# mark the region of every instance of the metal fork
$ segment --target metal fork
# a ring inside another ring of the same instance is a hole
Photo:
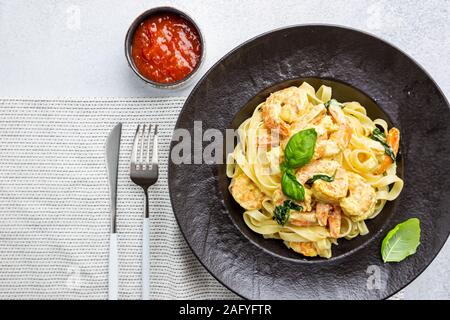
[[[157,133],[158,125],[155,125],[153,139],[153,144],[151,140],[151,132],[152,124],[147,127],[144,123],[141,130],[141,125],[138,125],[134,139],[130,165],[130,177],[133,182],[143,188],[145,196],[145,208],[143,221],[142,254],[142,300],[149,300],[149,295],[150,291],[149,282],[150,263],[149,254],[150,243],[149,234],[150,230],[148,189],[151,185],[155,184],[158,178],[158,138]],[[153,145],[152,150],[152,157],[150,162],[150,150],[151,144]]]

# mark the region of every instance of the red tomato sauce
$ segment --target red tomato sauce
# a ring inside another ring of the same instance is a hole
[[[134,34],[132,45],[132,57],[136,67],[142,75],[150,80],[161,83],[172,83],[183,79],[189,75],[199,63],[201,58],[202,46],[198,32],[194,25],[179,15],[171,13],[160,13],[152,16],[141,23]]]

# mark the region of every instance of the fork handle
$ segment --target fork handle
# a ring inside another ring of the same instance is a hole
[[[150,298],[150,240],[150,220],[148,217],[144,217],[143,222],[142,250],[142,300],[149,300]]]
[[[118,256],[117,237],[117,233],[111,233],[110,236],[109,260],[109,268],[108,279],[109,283],[108,294],[108,300],[118,300]]]

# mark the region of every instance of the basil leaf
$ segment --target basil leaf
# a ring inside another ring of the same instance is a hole
[[[291,200],[285,200],[283,204],[275,207],[273,220],[276,220],[277,223],[284,226],[289,219],[290,215],[290,210],[302,211],[303,207],[302,206],[295,203]]]
[[[310,161],[314,153],[315,146],[317,138],[317,134],[316,129],[312,128],[310,129],[303,130],[293,135],[288,142],[285,149],[285,157],[286,165],[291,168],[296,168],[300,167],[304,165]]]
[[[331,182],[334,181],[335,174],[332,176],[327,175],[323,174],[316,174],[318,175],[313,175],[313,177],[307,180],[305,184],[306,185],[310,187],[311,187],[316,180],[323,180],[327,182]]]
[[[290,172],[288,173],[294,174],[293,168],[292,170],[290,167],[285,163],[287,162],[282,162],[280,165],[280,169],[281,173]]]
[[[389,156],[390,156],[393,161],[395,162],[396,158],[395,154],[392,149],[386,142],[386,137],[385,133],[380,130],[380,129],[376,127],[373,131],[370,137],[371,139],[381,143],[385,150],[385,153]]]
[[[292,172],[286,171],[285,171],[282,176],[281,183],[283,193],[287,196],[295,200],[300,201],[304,200],[305,190],[304,192],[304,187],[298,181],[296,177]]]
[[[342,108],[344,106],[343,104],[338,102],[337,100],[333,99],[330,100],[325,103],[324,102],[325,109],[326,107],[327,111],[330,105],[334,105],[338,106]]]
[[[420,243],[420,221],[416,218],[411,218],[397,225],[390,231],[388,233],[382,242],[381,251],[382,257],[384,262],[400,262],[408,256],[414,254]]]

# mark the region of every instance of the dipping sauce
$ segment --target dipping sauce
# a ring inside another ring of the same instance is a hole
[[[133,37],[132,46],[132,56],[135,66],[142,75],[152,81],[160,83],[172,83],[183,79],[189,75],[200,62],[202,50],[201,40],[198,32],[194,25],[178,14],[166,12],[168,13],[156,13],[148,18],[139,25]]]

